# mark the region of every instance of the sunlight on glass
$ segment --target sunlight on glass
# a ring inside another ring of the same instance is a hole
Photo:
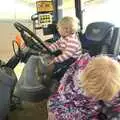
[[[16,19],[31,19],[31,15],[35,13],[36,11],[37,10],[33,7],[28,6],[23,4],[16,4],[15,8],[16,16],[15,15]],[[22,8],[22,9],[21,10],[21,8]]]
[[[110,22],[114,24],[115,24],[115,25],[120,27],[120,18],[118,14],[117,14],[120,8],[119,5],[120,5],[120,1],[118,0],[108,0],[105,2],[103,2],[103,4],[96,5],[92,5],[85,8],[85,12],[83,14],[83,21],[85,25],[86,25],[92,22],[97,21],[103,21]]]
[[[83,17],[83,24],[87,25],[88,24],[95,21],[104,21],[111,22],[116,25],[119,26],[120,26],[120,18],[118,14],[117,14],[120,8],[120,0],[82,0],[82,3],[84,3],[82,7],[83,10],[84,8]],[[32,15],[36,13],[36,1],[40,1],[38,0],[2,0],[0,6],[0,19],[28,19],[30,20]],[[69,15],[71,16],[75,16],[75,9],[74,0],[63,0],[63,16]],[[86,1],[86,5],[85,3]],[[89,2],[89,6],[88,4]],[[91,1],[93,2],[90,2]],[[93,4],[94,3],[96,4]],[[101,4],[98,4],[99,3]]]
[[[1,0],[0,9],[0,19],[30,19],[31,15],[36,12],[36,0],[32,0],[33,4],[31,7],[29,4],[28,4],[21,2],[18,0],[10,0],[4,1],[6,0],[2,1]]]
[[[0,19],[4,18],[2,19],[6,18],[7,19],[11,18],[9,19],[13,18],[15,13],[14,14],[15,4],[14,0],[9,0],[7,1],[3,0],[5,1],[0,1]]]

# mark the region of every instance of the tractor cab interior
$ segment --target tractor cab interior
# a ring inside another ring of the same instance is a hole
[[[17,44],[18,48],[16,52],[13,45],[13,51],[16,53],[10,59],[7,63],[4,63],[0,64],[0,75],[3,81],[2,82],[0,81],[3,85],[4,86],[0,87],[0,91],[5,91],[6,96],[3,95],[3,92],[0,92],[0,95],[4,97],[3,98],[0,102],[0,118],[2,114],[3,115],[0,119],[4,120],[4,119],[8,113],[9,109],[7,108],[11,107],[11,104],[15,103],[14,105],[16,105],[15,101],[11,101],[14,97],[18,99],[33,102],[38,102],[42,100],[46,99],[52,94],[55,92],[59,84],[58,80],[51,79],[51,74],[55,74],[52,71],[54,66],[49,66],[48,63],[50,59],[54,56],[56,56],[56,53],[51,52],[51,51],[46,45],[40,37],[38,37],[36,31],[40,30],[41,29],[43,30],[43,34],[46,35],[52,34],[53,35],[53,39],[48,39],[47,42],[55,42],[59,37],[56,26],[60,16],[58,13],[58,9],[59,5],[57,0],[45,1],[41,1],[41,0],[36,2],[37,13],[36,13],[31,16],[31,20],[33,25],[33,32],[28,28],[19,22],[14,22],[14,27],[17,29],[21,36],[24,41],[24,43],[26,47],[25,48],[21,48],[19,44]],[[113,23],[101,21],[97,22],[93,22],[87,25],[84,32],[83,31],[83,21],[82,17],[83,15],[83,11],[81,7],[81,0],[75,0],[75,12],[76,16],[80,21],[80,26],[81,30],[79,34],[79,36],[82,46],[83,50],[87,51],[91,56],[95,56],[99,54],[111,54],[117,57],[120,53],[120,28],[113,24]],[[16,67],[19,62],[24,62],[25,66],[23,70],[19,79],[18,81],[16,75],[13,71],[15,67]],[[64,70],[66,66],[64,66],[58,71],[57,75],[59,72]],[[41,51],[46,48],[47,54],[45,54]],[[2,103],[4,102],[7,101],[6,107],[5,105],[4,107]],[[7,82],[9,81],[10,83]],[[15,92],[15,97],[14,95]],[[5,114],[2,113],[4,112]]]
[[[37,36],[35,31],[34,34],[32,31],[31,31],[26,27],[20,23],[17,22],[14,24],[16,28],[20,33],[24,41],[26,46],[38,52],[39,54],[35,57],[31,56],[30,58],[31,54],[29,55],[28,60],[18,83],[18,87],[21,92],[19,94],[23,99],[34,100],[38,100],[38,101],[47,97],[55,90],[51,89],[54,85],[55,89],[57,88],[55,86],[59,84],[56,81],[52,80],[44,80],[44,78],[47,79],[47,77],[42,77],[48,75],[47,74],[47,70],[48,66],[41,60],[46,61],[45,55],[41,55],[43,47],[47,50],[47,54],[52,55],[56,55],[50,51],[47,47],[45,43]],[[95,56],[99,54],[112,54],[116,56],[118,56],[120,51],[119,47],[120,41],[120,29],[113,24],[108,22],[93,22],[88,25],[84,33],[80,33],[80,40],[82,44],[83,49],[88,52],[91,56]],[[47,2],[39,1],[41,2],[36,2],[38,13],[32,16],[33,24],[34,31],[41,29],[43,29],[45,35],[46,34],[51,34],[56,35],[55,31],[56,27],[54,25],[54,22],[58,23],[57,22],[57,18],[55,22],[54,19],[54,14],[53,3],[51,2]],[[38,77],[34,78],[31,76],[36,76],[31,74],[35,73],[33,72],[26,76],[25,75],[29,69],[30,68],[38,69],[37,70],[37,76]],[[81,8],[78,6],[76,6],[76,12],[77,16],[81,21],[81,14],[77,13]],[[43,74],[39,71],[42,71],[38,65],[36,66],[37,62],[41,65],[44,70]],[[50,26],[54,26],[54,30],[50,31],[51,30]],[[78,1],[76,0],[74,5],[78,5]],[[32,82],[31,83],[29,77],[30,75],[32,79],[33,78]],[[36,80],[40,77],[43,79],[39,81]],[[43,9],[39,9],[39,6],[43,6]],[[45,9],[45,6],[48,6],[48,10]],[[34,84],[36,83],[35,81],[39,82],[38,84]],[[64,65],[62,70],[65,69]],[[47,82],[45,81],[49,81],[49,85]],[[37,90],[39,95],[35,95],[37,94]],[[41,96],[39,98],[39,100],[37,96]],[[82,29],[82,25],[80,28]],[[49,87],[47,86],[50,85]],[[32,94],[35,93],[34,95]]]
[[[51,34],[56,35],[55,31],[54,31],[56,28],[53,23],[57,23],[57,16],[55,16],[55,13],[53,5],[53,1],[49,2],[43,1],[39,1],[41,2],[36,2],[37,8],[37,14],[33,15],[32,17],[34,32],[30,30],[25,26],[18,22],[14,23],[15,28],[20,32],[21,36],[23,39],[26,46],[30,49],[24,54],[23,55],[24,51],[23,50],[20,57],[19,57],[23,62],[23,58],[26,58],[26,55],[28,59],[26,59],[26,65],[18,82],[18,88],[22,92],[18,94],[22,97],[26,97],[22,99],[26,99],[31,100],[29,99],[36,100],[41,100],[49,96],[54,90],[59,83],[54,80],[48,80],[48,77],[42,77],[48,75],[49,77],[47,69],[49,67],[48,64],[45,64],[48,58],[46,55],[42,54],[42,48],[46,49],[48,55],[51,56],[55,56],[56,54],[51,52],[44,42],[37,36],[35,31],[43,28],[44,34]],[[82,44],[83,49],[85,49],[91,56],[95,56],[99,54],[112,54],[116,56],[119,55],[119,51],[120,51],[119,47],[120,41],[120,28],[117,27],[111,23],[107,22],[93,22],[88,25],[84,33],[80,34],[80,40]],[[78,15],[78,11],[81,10],[79,0],[75,1],[76,14],[80,21],[81,19],[82,21],[82,13]],[[37,73],[31,72],[30,73],[29,68],[32,68],[37,69]],[[35,73],[36,75],[37,74],[36,78],[33,78],[34,82],[31,80],[32,82],[29,81],[29,77],[30,75],[32,79],[32,76],[36,76]],[[11,65],[11,63],[15,63],[16,59],[12,60],[10,60],[7,65]],[[36,89],[38,91],[40,97],[38,98],[36,94]],[[42,66],[44,66],[40,70],[40,66],[36,65],[38,63]],[[34,99],[31,98],[33,97],[30,97],[31,93],[35,93],[33,96]],[[51,30],[50,26],[54,26],[54,29]],[[62,69],[61,67],[61,72],[63,69],[64,71],[65,67],[64,65]],[[43,73],[41,73],[42,69],[45,69]],[[50,69],[49,73],[51,73],[53,69]],[[40,76],[42,79],[37,80]],[[36,83],[35,81],[39,82],[38,84],[34,84]],[[81,32],[83,27],[81,25]],[[28,94],[23,95],[23,93],[27,93]],[[37,56],[35,57],[31,56],[33,55]],[[59,72],[57,73],[58,75],[60,71],[58,70]],[[27,71],[29,71],[29,75]],[[33,73],[35,74],[34,75],[31,74]],[[53,67],[54,66],[50,67],[53,68]],[[27,76],[24,75],[27,74]],[[45,31],[48,30],[47,32]],[[32,53],[31,51],[32,48]],[[25,57],[22,56],[24,55]],[[48,83],[46,82],[49,81]],[[36,88],[38,85],[37,89]]]

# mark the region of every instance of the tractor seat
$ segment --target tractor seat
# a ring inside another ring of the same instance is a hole
[[[81,41],[83,49],[87,50],[90,54],[92,56],[94,56],[100,54],[109,54],[118,55],[119,53],[120,37],[120,29],[116,27],[112,24],[107,22],[93,22],[95,23],[90,23],[87,27],[85,31],[85,32],[81,38]]]

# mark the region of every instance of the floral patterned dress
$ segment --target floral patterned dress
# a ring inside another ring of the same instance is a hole
[[[48,103],[48,119],[51,120],[99,120],[97,119],[98,109],[99,111],[99,106],[97,102],[92,98],[86,96],[84,92],[81,87],[77,85],[80,84],[79,76],[81,71],[83,70],[91,58],[88,54],[85,54],[79,58],[75,63],[73,63],[64,75],[60,82],[60,85],[57,92],[50,97]]]

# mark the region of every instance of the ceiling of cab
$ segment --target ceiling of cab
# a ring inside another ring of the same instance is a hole
[[[94,5],[98,5],[107,1],[109,0],[81,0],[81,3],[83,7],[88,6]],[[30,7],[34,7],[35,9],[36,5],[36,3],[35,5],[36,1],[43,1],[41,0],[15,0],[15,1]],[[74,7],[74,0],[62,0],[63,2],[63,8],[69,8],[67,9],[72,8]],[[49,1],[53,1],[51,0],[46,0]],[[54,1],[55,1],[56,0],[54,0]]]
[[[80,0],[84,3],[100,3],[108,0]],[[38,0],[18,0],[16,1],[22,2],[28,4],[33,4],[37,1],[40,1]],[[66,0],[64,1],[69,1],[70,3],[70,0]]]
[[[30,6],[34,6],[36,1],[39,1],[37,0],[16,0],[16,1]]]
[[[83,3],[101,3],[106,1],[108,0],[82,0]]]

